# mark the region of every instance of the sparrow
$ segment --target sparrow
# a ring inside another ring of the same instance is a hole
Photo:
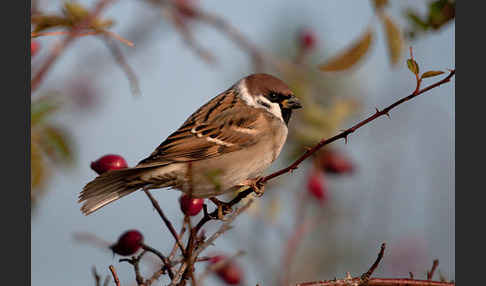
[[[281,80],[269,74],[252,74],[240,80],[228,89],[210,100],[196,111],[174,132],[153,151],[151,155],[139,162],[135,167],[109,171],[98,176],[84,187],[79,196],[79,202],[84,202],[80,210],[86,215],[139,189],[147,189],[170,188],[179,190],[196,198],[211,198],[254,183],[278,156],[287,138],[289,121],[293,110],[302,107],[290,88]]]

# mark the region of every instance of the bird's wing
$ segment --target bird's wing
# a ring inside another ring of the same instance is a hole
[[[262,110],[254,108],[248,106],[240,99],[236,95],[226,92],[216,97],[189,117],[183,125],[158,146],[156,150],[147,158],[141,161],[136,168],[141,168],[168,164],[176,162],[185,162],[196,161],[219,156],[223,154],[240,150],[256,144],[261,136],[262,128],[260,128],[265,122],[266,118],[262,114]]]

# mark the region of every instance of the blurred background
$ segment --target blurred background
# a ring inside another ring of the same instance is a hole
[[[131,167],[147,156],[198,107],[242,78],[256,71],[271,73],[286,81],[304,102],[304,108],[290,120],[290,137],[281,155],[268,172],[285,166],[321,138],[331,136],[415,90],[415,77],[406,66],[410,45],[421,72],[455,68],[455,1],[393,1],[382,7],[379,1],[225,1],[207,0],[177,1],[171,6],[158,1],[119,1],[109,4],[99,17],[111,21],[109,30],[134,43],[133,48],[114,38],[105,40],[100,36],[81,36],[65,49],[32,94],[32,190],[31,257],[32,285],[95,285],[91,270],[94,265],[102,276],[109,274],[108,265],[115,264],[123,285],[136,285],[132,267],[113,256],[110,250],[78,238],[83,234],[90,234],[113,243],[124,230],[139,229],[147,243],[165,253],[170,251],[173,240],[145,195],[137,192],[87,217],[80,212],[77,197],[83,186],[97,176],[89,164],[105,154],[120,154]],[[450,82],[392,110],[390,119],[381,117],[349,136],[347,145],[341,140],[333,143],[290,175],[284,175],[268,184],[265,195],[233,223],[234,227],[205,252],[233,254],[240,250],[247,252],[235,260],[241,269],[242,285],[278,285],[282,279],[297,282],[331,279],[350,273],[355,277],[366,271],[374,260],[382,242],[387,242],[385,257],[374,275],[382,277],[408,277],[410,273],[423,280],[434,259],[441,261],[435,278],[455,279],[455,134],[454,113],[455,81]],[[62,25],[38,30],[46,15],[68,15],[64,1],[39,0],[32,3],[32,30],[38,32],[63,31]],[[39,70],[63,35],[32,37],[32,74]],[[179,191],[160,190],[152,192],[171,221],[179,229],[183,217],[178,203]],[[236,28],[252,46],[246,48],[204,15],[213,16]],[[155,269],[148,257],[141,271],[148,276]],[[205,285],[224,285],[216,276],[209,276]],[[92,9],[98,1],[78,1],[83,8]],[[219,223],[211,222],[204,228],[211,234]],[[423,87],[441,78],[424,79]],[[342,56],[354,46],[354,55]],[[205,266],[201,262],[195,271],[202,271]]]

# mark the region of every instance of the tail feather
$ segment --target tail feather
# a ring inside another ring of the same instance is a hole
[[[85,186],[79,196],[79,202],[85,202],[81,208],[81,211],[86,215],[91,213],[112,202],[133,192],[144,186],[147,183],[141,182],[138,184],[133,184],[136,179],[144,170],[139,168],[129,168],[127,169],[110,171],[99,176]]]

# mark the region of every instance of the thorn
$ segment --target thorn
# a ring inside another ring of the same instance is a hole
[[[379,109],[375,107],[376,113],[376,114],[380,113]]]
[[[352,279],[352,275],[351,277],[350,272],[346,272],[346,278],[347,280],[351,280]]]
[[[386,112],[385,114],[390,120],[391,118],[391,117],[389,113],[390,112]]]
[[[414,276],[412,272],[410,272],[409,271],[410,279],[414,279]]]
[[[345,143],[346,145],[348,143],[348,139],[347,136],[349,135],[345,135],[344,137]]]

